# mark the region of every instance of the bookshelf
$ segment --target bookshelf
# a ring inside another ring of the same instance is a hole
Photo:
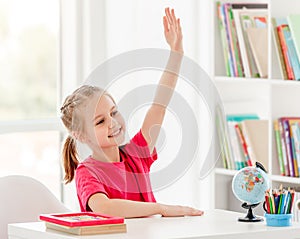
[[[211,32],[212,46],[212,70],[211,74],[223,102],[225,114],[239,114],[256,113],[262,119],[268,120],[268,144],[266,141],[266,145],[269,154],[268,159],[268,171],[270,182],[272,187],[286,186],[297,187],[300,183],[300,178],[296,178],[280,175],[279,165],[277,157],[276,145],[273,128],[273,120],[277,119],[284,116],[300,116],[300,109],[299,105],[300,99],[300,81],[290,81],[282,79],[279,68],[280,65],[275,46],[272,29],[269,24],[268,31],[268,77],[262,78],[227,77],[223,54],[220,32],[217,17],[217,10],[216,3],[219,1],[213,0],[209,9],[213,12],[211,21],[215,30]],[[236,172],[235,170],[224,169],[222,165],[222,160],[219,160],[216,168],[214,172],[214,208],[223,209],[245,212],[240,206],[241,202],[236,199],[233,194],[231,188],[232,179]],[[290,14],[300,14],[300,1],[296,0],[238,0],[232,0],[230,1],[224,0],[220,3],[262,3],[267,4],[268,22],[270,23],[272,17],[277,17],[286,16]],[[262,215],[262,206],[260,205],[256,212]]]

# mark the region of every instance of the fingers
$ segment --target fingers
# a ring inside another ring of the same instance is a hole
[[[171,15],[170,10],[169,8],[165,8],[165,12],[167,19],[169,25],[172,25],[173,24],[173,20]]]
[[[163,19],[164,31],[167,32],[169,31],[169,27],[168,20],[166,16],[164,16]]]
[[[173,28],[177,29],[179,25],[178,26],[178,22],[179,24],[178,19],[176,19],[175,13],[174,9],[171,9],[171,12],[169,8],[165,8],[166,19],[170,27],[175,27]]]

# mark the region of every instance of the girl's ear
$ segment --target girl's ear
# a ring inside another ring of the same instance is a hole
[[[86,141],[85,137],[83,136],[85,135],[77,131],[73,131],[71,134],[73,138],[74,137],[77,141],[78,139],[81,143],[85,143]]]

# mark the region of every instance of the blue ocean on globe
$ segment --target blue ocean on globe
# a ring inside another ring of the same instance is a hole
[[[252,167],[245,167],[237,172],[233,179],[232,184],[232,188],[233,192],[237,199],[238,199],[243,202],[245,202],[249,204],[256,204],[261,202],[264,201],[265,195],[265,191],[270,188],[269,187],[269,182],[267,174],[262,170],[260,168]]]

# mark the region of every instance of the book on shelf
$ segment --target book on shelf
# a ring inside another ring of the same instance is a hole
[[[269,170],[268,165],[268,160],[269,156],[268,152],[269,138],[268,131],[269,133],[268,126],[268,120],[245,120],[241,122],[241,126],[247,146],[247,149],[251,159],[252,165],[255,165],[255,162],[260,162],[264,166],[267,171]]]
[[[300,68],[299,45],[300,45],[299,41],[300,33],[299,35],[298,24],[298,15],[290,15],[286,17],[282,17],[272,18],[273,30],[274,34],[273,34],[275,41],[275,46],[277,50],[277,54],[279,62],[280,69],[283,79],[294,80],[300,80]]]
[[[247,34],[250,47],[251,51],[252,51],[255,61],[260,77],[261,78],[267,78],[268,76],[268,29],[266,28],[248,28],[247,30]]]
[[[256,114],[238,114],[236,115],[227,115],[225,120],[221,127],[219,119],[217,122],[217,126],[219,139],[219,143],[222,144],[220,148],[224,152],[221,152],[223,163],[223,168],[238,170],[246,166],[253,166],[257,162],[261,162],[268,171],[268,126],[268,120],[260,120]]]
[[[121,233],[125,233],[127,230],[126,225],[124,222],[124,218],[118,217],[114,217],[106,215],[96,213],[88,212],[80,212],[76,213],[69,213],[47,214],[41,214],[39,218],[43,221],[45,221],[45,224],[48,229],[52,229],[68,233],[80,235],[98,234]]]
[[[288,25],[289,25],[291,31],[292,37],[294,41],[296,52],[298,59],[299,63],[300,61],[300,14],[292,14],[287,16]]]
[[[279,124],[278,120],[274,120],[273,123],[274,130],[274,134],[276,145],[277,154],[279,165],[280,173],[283,177],[286,173],[284,173],[288,170],[286,168],[287,166],[287,161],[285,151],[282,146],[283,142],[282,142],[279,128]]]
[[[287,71],[287,67],[286,67],[284,55],[281,47],[281,43],[278,34],[277,27],[282,24],[284,24],[284,19],[282,18],[272,18],[271,20],[273,25],[272,30],[274,42],[275,47],[279,63],[279,67],[281,75],[281,78],[286,80],[287,79],[288,79]]]
[[[241,57],[244,70],[245,77],[251,78],[252,77],[256,77],[260,74],[259,73],[256,66],[254,56],[250,48],[249,42],[248,38],[246,34],[247,33],[247,29],[253,26],[253,22],[256,16],[257,17],[263,17],[267,16],[267,10],[265,9],[249,9],[244,7],[242,8],[237,8],[238,4],[232,4],[232,10],[234,17],[235,22],[236,24],[236,28],[237,36],[240,47]]]
[[[297,55],[296,49],[294,43],[294,41],[292,37],[289,25],[282,25],[278,27],[281,28],[283,32],[285,43],[286,41],[287,51],[290,61],[291,65],[294,75],[294,80],[300,80],[300,64]]]
[[[223,54],[225,65],[227,75],[237,77],[267,77],[268,69],[268,61],[266,57],[268,56],[268,47],[262,47],[262,45],[266,45],[268,40],[267,34],[267,20],[268,16],[267,9],[267,4],[247,3],[223,3],[217,2],[217,12],[218,22],[221,38],[221,42],[223,49]],[[255,39],[259,37],[259,42]],[[256,37],[252,37],[254,33]],[[252,30],[253,28],[257,30]]]
[[[277,150],[277,154],[280,171],[281,175],[295,177],[299,177],[300,173],[300,127],[299,129],[300,121],[300,117],[281,117],[274,121],[274,130]]]

